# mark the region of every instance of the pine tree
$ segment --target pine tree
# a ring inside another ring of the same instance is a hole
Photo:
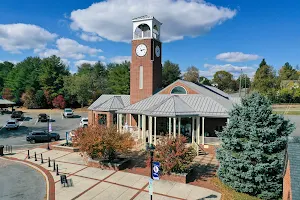
[[[263,199],[277,199],[281,196],[282,190],[282,177],[284,153],[287,143],[287,136],[295,129],[294,124],[290,123],[289,120],[285,120],[282,115],[272,114],[272,110],[270,101],[256,92],[247,98],[243,99],[241,105],[235,105],[229,115],[229,122],[222,132],[217,133],[222,142],[220,147],[217,151],[217,158],[220,164],[217,174],[220,179],[226,184],[238,191],[259,197]]]

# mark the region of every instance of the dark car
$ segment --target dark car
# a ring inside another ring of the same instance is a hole
[[[45,131],[33,131],[27,134],[29,135],[26,136],[26,140],[31,143],[40,142],[52,142],[56,141],[60,139],[60,135],[56,133],[48,133]]]
[[[38,121],[41,122],[46,121],[46,123],[48,119],[48,115],[44,113],[40,113],[38,116]]]
[[[12,119],[22,120],[24,117],[24,113],[21,111],[13,111],[12,115],[11,116]]]

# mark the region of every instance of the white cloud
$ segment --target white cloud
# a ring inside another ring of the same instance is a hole
[[[86,33],[82,33],[80,36],[81,39],[86,41],[93,42],[101,41],[104,40],[100,37],[94,34],[90,33],[91,34]]]
[[[99,56],[98,58],[101,60],[105,60],[107,58],[104,56]]]
[[[38,26],[30,24],[25,24],[19,23],[17,24],[0,24],[0,46],[4,49],[2,50],[8,51],[12,53],[21,53],[22,50],[37,49],[42,49],[46,47],[47,43],[55,39],[58,35],[51,33],[44,29]]]
[[[48,57],[52,55],[56,55],[62,58],[72,58],[77,60],[82,59],[86,56],[86,54],[90,55],[91,56],[96,56],[97,54],[98,53],[103,51],[101,49],[91,48],[91,47],[79,44],[77,41],[71,39],[65,38],[61,38],[56,41],[56,45],[57,49],[47,49],[44,51],[39,51],[37,50],[35,51],[40,53],[38,54],[42,57]]]
[[[12,60],[8,60],[6,61],[14,64],[20,63],[19,62],[21,61]],[[0,60],[0,63],[4,63],[5,61]]]
[[[117,56],[110,59],[110,61],[114,63],[118,63],[119,64],[125,61],[127,61],[131,62],[131,56]]]
[[[241,52],[227,52],[225,53],[217,54],[216,59],[229,62],[243,62],[247,61],[256,60],[260,58],[260,56],[259,55],[251,54],[245,54]]]
[[[80,66],[85,63],[93,65],[99,61],[82,60],[79,60],[75,62],[74,63],[75,66]]]
[[[232,18],[236,15],[236,10],[231,9],[214,5],[201,0],[191,0],[187,1],[183,0],[149,0],[145,1],[135,0],[106,0],[98,3],[94,3],[89,7],[85,9],[72,10],[70,18],[72,20],[71,27],[74,30],[81,30],[85,32],[96,34],[101,37],[113,41],[131,42],[132,36],[132,18],[148,14],[152,15],[164,24],[161,30],[162,40],[166,42],[183,39],[186,36],[196,37],[208,31],[215,26],[220,24],[225,21]]]
[[[67,59],[61,59],[64,64],[68,66],[70,66],[70,61]]]
[[[200,70],[199,72],[200,76],[204,76],[208,78],[212,78],[215,73],[222,70],[229,72],[236,78],[241,75],[241,70],[250,77],[253,77],[255,73],[256,69],[254,66],[236,66],[231,64],[217,65],[208,64],[203,64],[205,65],[203,66],[209,70]]]

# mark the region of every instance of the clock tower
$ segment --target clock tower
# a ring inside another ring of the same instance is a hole
[[[145,15],[132,20],[133,24],[132,56],[131,64],[130,69],[130,103],[133,104],[150,96],[154,94],[161,88],[162,82],[162,75],[161,52],[162,45],[160,41],[160,27],[162,24],[156,19],[152,16]]]

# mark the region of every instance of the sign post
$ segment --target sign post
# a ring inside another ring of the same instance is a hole
[[[66,143],[68,146],[68,132],[66,132]]]
[[[149,178],[149,186],[148,191],[149,189],[149,193],[151,196],[152,199],[153,191],[153,179],[151,178]]]

